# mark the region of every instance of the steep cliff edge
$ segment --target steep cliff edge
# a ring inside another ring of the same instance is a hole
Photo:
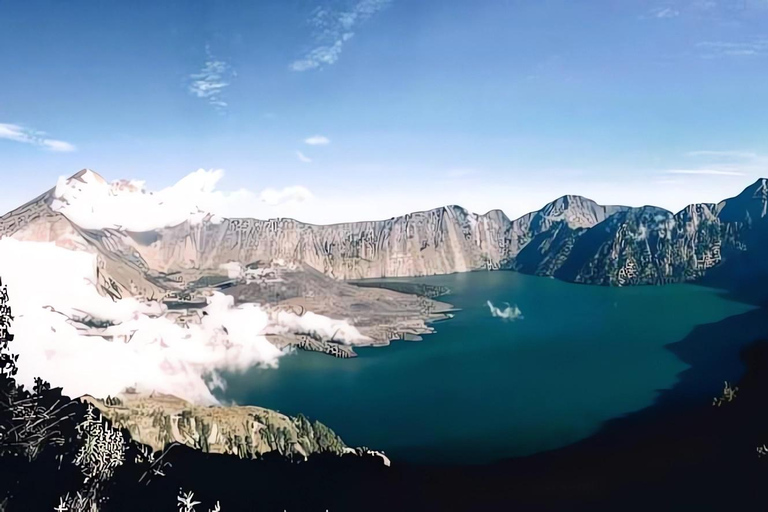
[[[768,182],[762,178],[737,196],[716,204],[694,204],[675,214],[657,207],[603,206],[581,196],[564,196],[537,210],[512,221],[498,209],[480,216],[454,205],[379,221],[323,225],[306,224],[290,219],[214,219],[211,215],[169,227],[139,233],[118,229],[82,229],[56,210],[53,190],[0,219],[0,234],[25,239],[50,240],[99,253],[106,291],[153,296],[187,288],[205,272],[219,272],[222,266],[236,261],[244,265],[280,260],[306,265],[334,279],[350,280],[367,278],[420,276],[486,269],[510,269],[582,283],[610,285],[656,284],[698,280],[717,267],[728,265],[768,272],[760,255],[767,245]],[[104,180],[91,171],[82,171],[69,179],[76,184]]]

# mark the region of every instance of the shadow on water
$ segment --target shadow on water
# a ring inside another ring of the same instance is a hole
[[[756,447],[768,442],[768,342],[755,342],[768,336],[768,310],[761,308],[714,323],[699,325],[685,338],[667,347],[691,367],[680,373],[678,382],[673,388],[659,392],[653,406],[607,421],[595,435],[566,447],[530,456],[506,460],[480,467],[408,467],[399,469],[403,478],[417,483],[425,502],[445,502],[448,510],[489,510],[499,506],[517,505],[526,510],[765,510],[764,483],[768,477],[768,464],[757,456]],[[718,408],[711,401],[721,395],[724,379],[737,384],[740,388],[735,401]]]
[[[651,406],[604,423],[598,432],[586,439],[556,450],[481,466],[407,466],[396,469],[402,491],[411,505],[414,495],[431,504],[443,503],[447,510],[490,510],[500,506],[516,505],[526,510],[723,510],[735,507],[741,510],[764,510],[763,483],[768,477],[768,467],[757,456],[755,448],[768,440],[768,408],[764,405],[768,392],[768,343],[754,341],[768,337],[768,310],[761,308],[720,321],[697,326],[683,339],[666,347],[690,367],[682,372],[675,386],[660,392]],[[713,407],[712,400],[721,394],[724,380],[741,385],[737,401],[721,408]]]
[[[679,374],[679,380],[674,387],[660,393],[651,409],[663,410],[670,407],[678,408],[697,404],[697,397],[701,397],[702,390],[713,396],[722,390],[724,381],[734,382],[742,376],[744,369],[744,362],[741,356],[742,349],[756,340],[768,336],[768,309],[759,308],[742,314],[729,317],[717,322],[696,326],[685,338],[666,347],[682,361],[691,366]]]

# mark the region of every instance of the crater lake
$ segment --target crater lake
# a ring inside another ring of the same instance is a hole
[[[562,447],[596,433],[604,422],[653,405],[660,392],[675,387],[687,365],[668,346],[686,339],[686,350],[695,352],[697,361],[717,362],[718,373],[686,384],[685,401],[709,403],[723,388],[723,381],[738,379],[742,370],[738,354],[742,347],[768,331],[768,320],[754,314],[756,306],[730,299],[717,289],[694,285],[641,286],[620,288],[572,284],[548,278],[498,271],[383,280],[377,282],[416,282],[449,287],[450,294],[437,298],[458,308],[454,318],[433,324],[437,332],[419,341],[395,341],[386,347],[356,349],[360,357],[340,360],[321,353],[299,351],[281,359],[278,369],[254,368],[240,375],[227,374],[228,388],[218,396],[222,401],[263,406],[293,415],[300,413],[327,424],[350,445],[382,450],[394,460],[422,463],[482,463]],[[706,325],[752,312],[752,321],[743,329],[729,330],[727,340]]]

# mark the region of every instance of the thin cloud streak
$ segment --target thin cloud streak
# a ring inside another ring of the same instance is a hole
[[[651,11],[651,15],[656,18],[661,19],[666,19],[678,17],[680,15],[680,11],[669,7],[659,7],[661,8],[656,8]]]
[[[754,152],[740,151],[723,151],[704,150],[700,151],[692,151],[685,154],[690,157],[700,157],[723,158],[750,159],[755,159],[759,156]]]
[[[393,0],[358,0],[346,10],[337,10],[327,7],[317,7],[312,14],[307,23],[313,27],[313,47],[304,53],[303,57],[292,62],[289,67],[294,71],[301,72],[333,65],[339,59],[345,44],[353,38],[359,26],[387,7]]]
[[[314,135],[304,140],[305,143],[312,146],[328,145],[331,142],[329,138],[321,135]]]
[[[304,163],[311,163],[312,159],[303,154],[301,151],[296,151],[296,155],[299,160],[300,161]]]
[[[51,151],[58,152],[72,152],[77,149],[73,144],[63,141],[45,137],[45,132],[38,131],[26,128],[19,125],[6,123],[0,123],[0,139],[4,139],[38,146]]]
[[[700,56],[703,58],[722,58],[755,57],[768,55],[768,38],[761,37],[748,41],[703,41],[696,44],[696,46],[701,52]]]
[[[205,100],[211,105],[219,111],[224,111],[228,106],[228,104],[223,98],[224,89],[230,85],[228,79],[234,75],[230,68],[229,64],[224,61],[214,58],[207,46],[206,51],[207,59],[200,71],[189,76],[190,82],[188,88],[189,92],[194,96]]]
[[[697,175],[707,175],[730,176],[744,176],[744,173],[739,171],[735,171],[712,169],[675,169],[671,170],[667,170],[666,173],[669,174]]]
[[[306,188],[302,186],[292,186],[290,187],[286,187],[281,190],[276,190],[271,188],[263,190],[259,196],[261,201],[271,206],[275,206],[284,204],[299,203],[312,199],[313,197],[312,193]]]

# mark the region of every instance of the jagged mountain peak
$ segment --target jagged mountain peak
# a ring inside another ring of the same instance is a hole
[[[505,223],[509,223],[511,221],[504,212],[500,209],[491,209],[482,216],[492,219]]]
[[[86,168],[84,168],[70,177],[65,181],[68,183],[72,181],[79,181],[86,184],[97,183],[104,184],[108,184],[107,180],[93,170]]]
[[[454,204],[443,207],[443,209],[463,218],[471,215],[475,215],[474,213],[461,206]]]
[[[718,208],[719,212],[718,217],[725,222],[745,222],[750,223],[763,218],[768,214],[768,179],[764,178],[760,178],[749,186],[744,189],[740,194],[732,198],[727,199],[718,204]]]
[[[596,202],[590,199],[583,196],[577,195],[567,194],[560,197],[551,202],[547,205],[563,205],[567,207],[572,206],[577,206],[586,204],[590,204],[597,205]]]
[[[768,190],[768,178],[758,178],[754,183],[749,186],[745,188],[744,192],[750,191],[753,193],[759,192],[764,193]]]
[[[229,262],[271,261],[277,258],[301,263],[335,278],[349,279],[440,274],[482,269],[510,268],[577,281],[605,284],[654,283],[696,279],[713,266],[760,243],[768,223],[755,221],[768,217],[768,179],[759,179],[737,196],[718,204],[693,204],[675,214],[659,207],[604,206],[580,195],[564,195],[536,210],[512,221],[499,209],[480,215],[453,204],[383,220],[325,225],[314,225],[288,219],[224,219],[220,222],[185,222],[183,215],[165,222],[166,227],[140,237],[127,229],[84,225],[63,209],[69,198],[89,200],[90,189],[111,194],[145,193],[142,182],[108,182],[96,173],[85,168],[35,200],[0,217],[0,235],[26,240],[53,241],[62,245],[84,247],[102,256],[111,266],[105,270],[127,296],[134,287],[149,295],[156,294],[155,274],[190,270],[215,272]],[[618,258],[625,268],[609,262]]]
[[[551,223],[563,221],[571,228],[589,228],[602,221],[617,211],[624,209],[624,207],[600,205],[591,199],[577,195],[565,195],[545,205],[540,211],[534,213],[535,218],[534,222],[546,225]]]
[[[768,178],[760,178],[745,188],[741,193],[734,197],[725,200],[724,202],[735,200],[745,200],[762,199],[768,195]]]

